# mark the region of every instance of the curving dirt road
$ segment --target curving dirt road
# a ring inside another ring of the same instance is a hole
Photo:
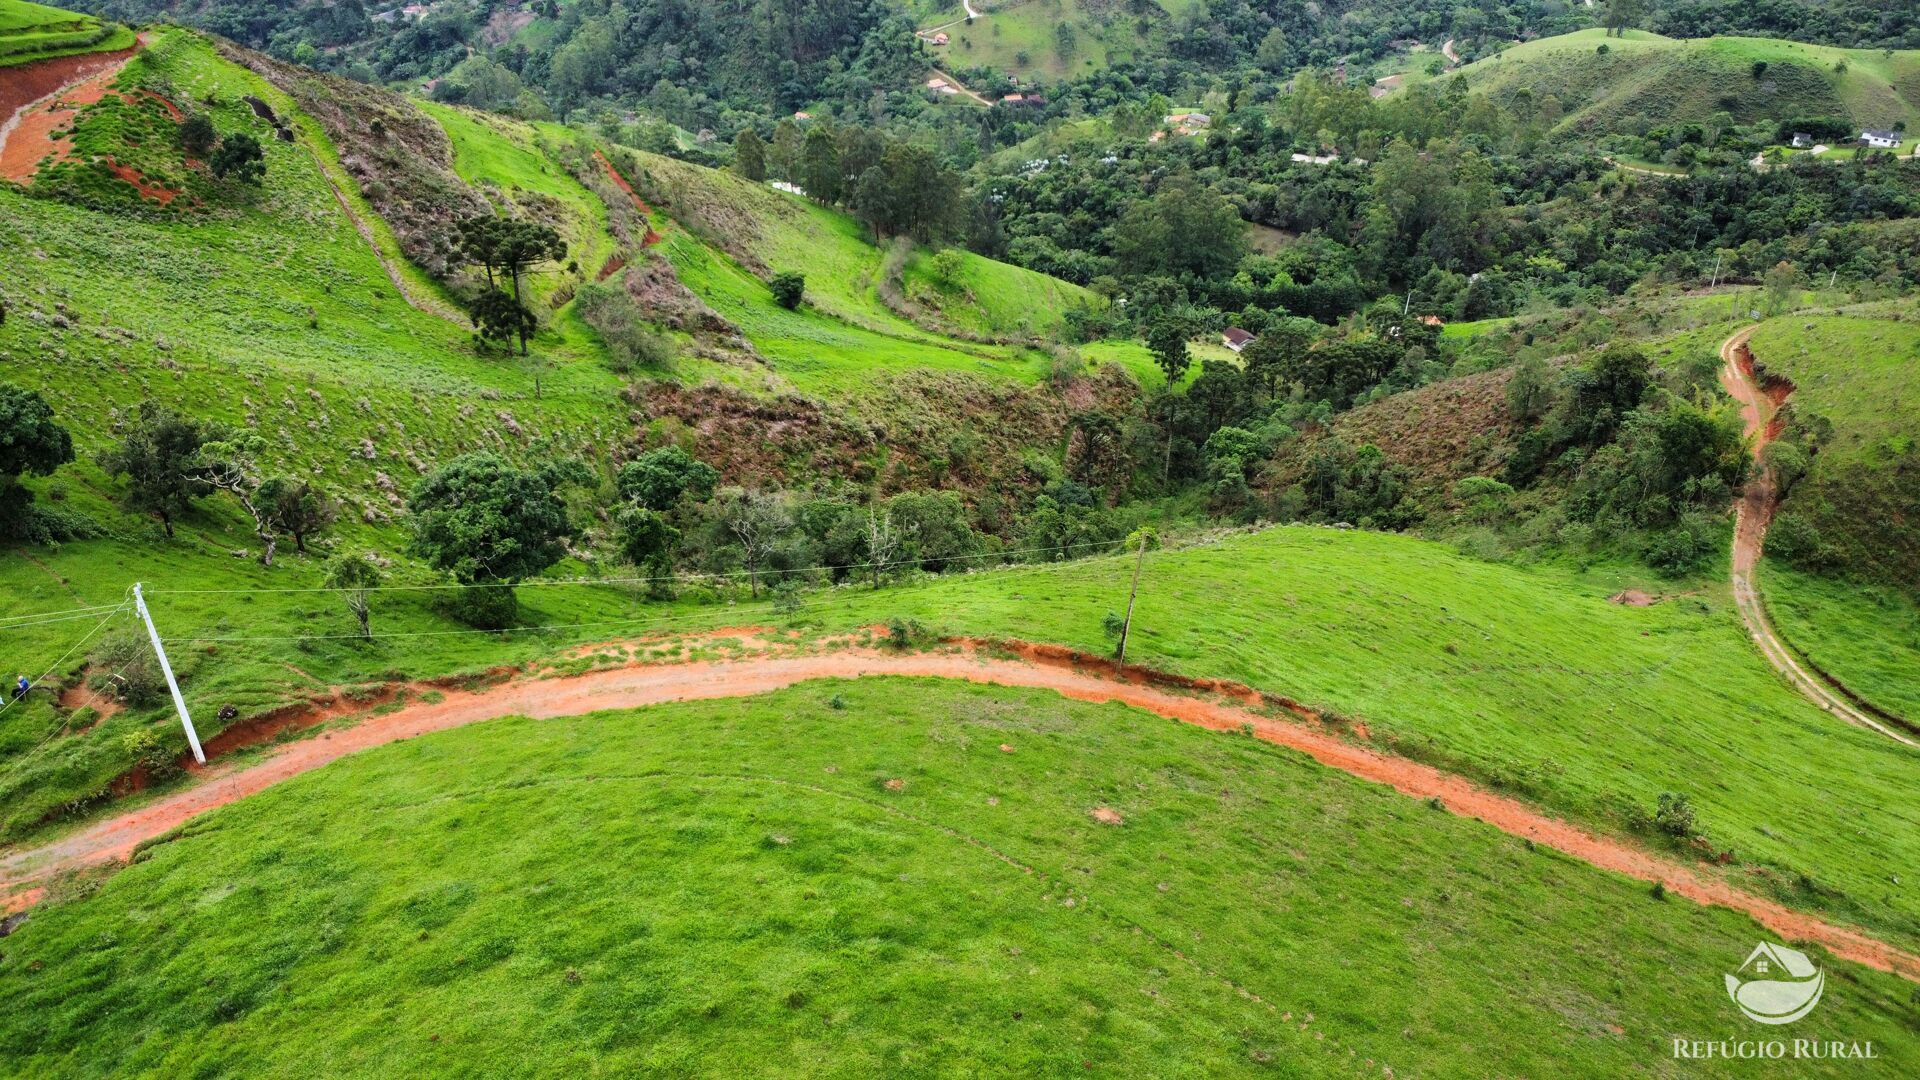
[[[1771,623],[1755,583],[1766,531],[1776,507],[1776,480],[1770,468],[1758,468],[1736,506],[1736,525],[1732,549],[1732,587],[1736,605],[1755,643],[1771,665],[1804,696],[1825,711],[1851,724],[1868,729],[1909,746],[1920,747],[1920,743],[1861,710],[1823,679],[1807,670]],[[1740,403],[1747,437],[1751,439],[1756,462],[1781,430],[1776,411],[1792,392],[1792,385],[1781,380],[1763,384],[1756,376],[1748,342],[1754,328],[1748,327],[1730,336],[1721,346],[1721,385]]]
[[[1676,861],[1579,828],[1513,799],[1483,790],[1458,776],[1352,742],[1296,706],[1235,684],[1179,679],[1050,646],[996,642],[989,652],[970,642],[947,652],[898,654],[854,647],[820,654],[771,654],[730,661],[621,666],[570,677],[519,679],[483,692],[445,691],[442,700],[412,704],[284,747],[250,766],[223,768],[217,760],[202,782],[47,845],[0,858],[0,888],[11,892],[5,907],[14,911],[35,901],[40,891],[32,884],[61,871],[128,859],[136,846],[205,812],[359,750],[501,716],[550,718],[675,701],[749,696],[814,679],[888,675],[934,677],[1051,690],[1077,700],[1126,704],[1216,731],[1250,730],[1258,738],[1305,753],[1320,763],[1423,799],[1437,799],[1452,813],[1478,818],[1506,832],[1572,855],[1597,867],[1651,882],[1702,904],[1721,905],[1747,913],[1784,939],[1815,941],[1839,956],[1920,982],[1920,958],[1849,928],[1797,912]],[[1278,719],[1252,707],[1279,705],[1298,718]],[[332,715],[366,707],[342,704]]]

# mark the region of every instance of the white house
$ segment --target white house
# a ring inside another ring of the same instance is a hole
[[[1898,146],[1902,140],[1899,133],[1889,130],[1874,130],[1870,129],[1862,132],[1860,139],[1866,146],[1877,148],[1893,148]]]

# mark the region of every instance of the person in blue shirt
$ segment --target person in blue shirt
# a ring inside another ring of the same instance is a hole
[[[17,682],[11,697],[15,700],[25,696],[29,691],[31,686],[29,678],[23,674],[18,677]]]

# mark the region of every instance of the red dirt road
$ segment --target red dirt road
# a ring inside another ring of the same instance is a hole
[[[1303,752],[1323,764],[1423,799],[1438,798],[1448,810],[1566,853],[1600,868],[1655,883],[1690,900],[1742,910],[1786,940],[1816,942],[1841,957],[1920,982],[1920,958],[1851,929],[1784,907],[1671,859],[1592,833],[1437,769],[1361,746],[1312,721],[1277,719],[1227,701],[1262,702],[1258,692],[1229,684],[1189,682],[1132,667],[1116,673],[1110,663],[1055,647],[1016,645],[1022,660],[987,655],[969,646],[947,653],[892,654],[857,648],[815,655],[780,655],[721,662],[623,666],[566,678],[522,679],[482,692],[446,691],[444,701],[419,703],[290,745],[252,766],[226,770],[215,764],[205,781],[43,847],[0,857],[0,887],[14,892],[6,906],[13,911],[38,899],[32,884],[60,871],[129,858],[135,846],[201,814],[359,750],[509,714],[549,718],[683,700],[737,697],[763,693],[812,679],[887,675],[950,678],[982,683],[1048,689],[1078,700],[1123,703],[1215,731],[1251,730],[1258,738]],[[1214,691],[1202,698],[1159,688],[1168,685]]]
[[[1737,502],[1732,556],[1732,587],[1736,604],[1753,640],[1768,661],[1797,691],[1820,708],[1846,722],[1873,731],[1904,744],[1920,748],[1920,743],[1857,707],[1827,681],[1808,671],[1771,623],[1755,581],[1767,529],[1777,505],[1777,483],[1771,469],[1760,468]],[[1792,394],[1793,386],[1783,380],[1760,380],[1756,375],[1753,355],[1748,343],[1754,329],[1750,327],[1731,335],[1721,346],[1723,364],[1720,379],[1727,392],[1740,402],[1746,436],[1752,440],[1755,460],[1782,431],[1777,409]]]

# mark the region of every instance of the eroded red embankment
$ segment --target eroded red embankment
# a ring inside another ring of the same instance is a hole
[[[601,165],[609,178],[631,201],[633,205],[642,214],[643,220],[650,218],[652,211],[651,207],[640,198],[626,179],[600,151],[596,150],[593,155]],[[662,238],[649,224],[642,242],[643,246],[651,246],[658,243]],[[602,277],[609,276],[614,271],[606,271]]]

